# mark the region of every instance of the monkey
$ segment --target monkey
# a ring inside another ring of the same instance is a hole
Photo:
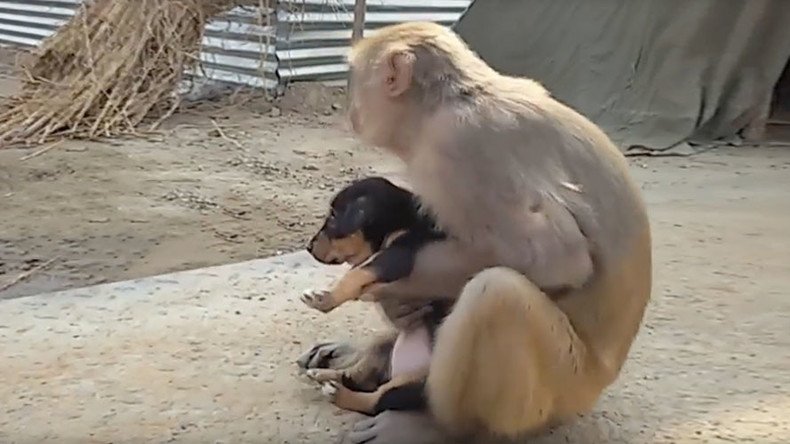
[[[306,291],[301,300],[307,305],[323,312],[330,311],[346,301],[358,299],[369,284],[391,282],[408,276],[412,269],[416,252],[428,242],[445,238],[446,234],[436,229],[434,221],[420,209],[419,202],[413,194],[382,177],[368,177],[353,182],[335,195],[330,203],[330,211],[319,231],[310,240],[307,250],[318,261],[327,264],[349,263],[353,266],[330,291]],[[315,368],[307,370],[307,377],[324,384],[324,391],[338,407],[372,415],[388,409],[407,410],[420,409],[425,406],[424,377],[427,373],[427,366],[405,369],[399,351],[408,349],[410,343],[424,345],[426,335],[431,343],[437,327],[450,308],[446,300],[434,300],[422,308],[408,313],[401,319],[401,323],[413,320],[412,325],[405,325],[395,338],[400,346],[388,343],[393,336],[385,336],[383,341],[376,342],[371,352],[346,372],[336,370]],[[430,350],[423,347],[422,354],[430,354]]]
[[[347,442],[375,444],[456,442],[461,439],[519,438],[543,431],[590,411],[606,389],[617,379],[640,327],[652,293],[652,240],[647,208],[623,154],[597,125],[571,107],[558,101],[537,80],[501,74],[479,57],[452,30],[432,23],[412,22],[384,27],[354,44],[349,54],[349,118],[352,130],[363,143],[377,147],[402,161],[413,191],[441,229],[454,235],[419,249],[409,277],[365,290],[373,300],[401,297],[416,300],[442,295],[455,303],[437,331],[426,377],[427,413],[386,411],[358,423],[346,436]],[[326,354],[340,354],[340,343],[319,344],[316,349]]]

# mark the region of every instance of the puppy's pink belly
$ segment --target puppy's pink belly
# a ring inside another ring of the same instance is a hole
[[[413,372],[428,367],[430,362],[431,354],[431,344],[429,332],[424,326],[408,332],[401,331],[394,344],[392,352],[391,363],[391,374],[393,377],[397,375],[409,372]]]

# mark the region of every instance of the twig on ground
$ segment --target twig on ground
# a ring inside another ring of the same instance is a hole
[[[49,266],[56,261],[59,257],[54,257],[26,271],[21,273],[11,280],[4,284],[0,284],[0,292],[4,291],[25,280],[31,277],[36,273],[41,271]]]
[[[61,144],[62,140],[57,141],[53,142],[43,148],[32,153],[24,156],[19,161],[25,161],[35,157],[37,157],[51,150]]]
[[[243,243],[243,241],[237,238],[237,235],[233,234],[229,234],[223,233],[217,230],[218,229],[213,229],[213,232],[216,237],[225,241],[228,242],[239,244]]]
[[[625,155],[627,157],[688,157],[696,153],[681,153],[658,151],[642,151],[638,152],[626,152]]]
[[[211,121],[216,130],[218,135],[223,139],[233,144],[239,148],[243,150],[244,146],[236,140],[228,136],[220,126],[213,118]]]

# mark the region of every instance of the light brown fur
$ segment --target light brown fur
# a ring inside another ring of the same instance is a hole
[[[365,288],[377,281],[377,276],[373,271],[363,268],[353,268],[342,276],[338,282],[334,284],[331,290],[315,291],[311,290],[306,292],[302,295],[302,301],[310,307],[325,313],[333,310],[343,304],[353,300],[357,300],[364,294]]]
[[[363,140],[396,154],[406,165],[416,194],[451,238],[422,248],[410,278],[376,287],[374,296],[417,298],[440,295],[459,299],[438,333],[426,386],[432,413],[445,432],[515,436],[533,432],[591,409],[603,390],[616,379],[638,330],[651,292],[652,269],[650,227],[639,189],[630,177],[624,157],[598,127],[572,109],[558,102],[536,81],[505,76],[486,65],[450,31],[435,24],[409,23],[385,28],[354,46],[350,58],[352,69],[350,116],[355,131]],[[414,441],[422,429],[381,425],[371,444]]]
[[[323,233],[318,233],[311,247],[313,254],[327,262],[335,261],[347,262],[353,265],[357,265],[370,258],[374,254],[370,246],[365,240],[361,232],[356,232],[347,237],[336,239],[330,239]]]

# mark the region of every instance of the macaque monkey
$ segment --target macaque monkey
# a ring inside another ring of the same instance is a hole
[[[430,359],[426,386],[429,414],[387,411],[358,424],[346,437],[349,442],[375,444],[458,442],[462,438],[516,438],[538,432],[591,410],[602,393],[618,376],[640,327],[650,297],[652,284],[651,230],[640,190],[629,174],[627,161],[602,130],[578,112],[554,99],[537,81],[500,74],[478,57],[449,29],[431,23],[407,23],[383,28],[353,46],[350,56],[350,118],[354,131],[363,141],[395,155],[405,164],[414,192],[449,237],[420,248],[409,277],[368,290],[374,298],[400,297],[415,300],[442,295],[456,302],[438,330]],[[321,344],[313,351],[335,356],[342,350],[338,344]]]
[[[347,263],[353,265],[330,290],[317,291],[309,290],[302,295],[302,301],[311,308],[327,313],[345,302],[358,299],[370,285],[392,282],[407,277],[411,272],[417,252],[429,242],[444,239],[446,235],[435,228],[435,222],[420,210],[420,203],[412,193],[381,177],[368,177],[351,183],[333,197],[325,222],[309,243],[308,250],[313,257],[325,264]],[[385,410],[412,410],[425,408],[424,380],[428,370],[428,358],[436,330],[451,306],[447,299],[429,301],[390,321],[401,326],[397,333],[386,335],[372,346],[371,351],[347,370],[307,368],[308,355],[299,362],[308,377],[324,385],[324,392],[338,407],[368,414],[380,413]],[[386,303],[383,307],[385,315],[393,314]]]

